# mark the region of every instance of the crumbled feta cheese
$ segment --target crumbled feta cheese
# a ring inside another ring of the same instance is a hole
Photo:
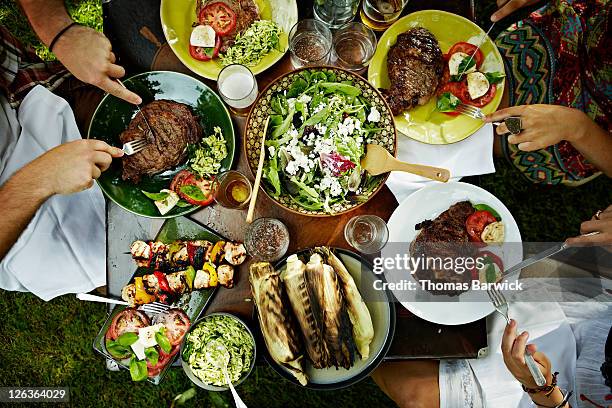
[[[332,153],[335,149],[335,146],[332,139],[330,138],[323,138],[318,141],[318,143],[315,143],[314,152],[316,154],[328,154]]]
[[[379,122],[381,117],[380,113],[375,106],[373,106],[367,118],[368,121],[371,122]]]
[[[347,117],[343,122],[338,124],[337,133],[339,136],[343,137],[347,137],[353,134],[355,130],[356,129],[354,120],[351,117]]]
[[[342,187],[338,179],[332,175],[327,171],[326,172],[321,180],[320,187],[321,190],[329,190],[330,195],[333,197],[341,195],[343,191]]]
[[[305,94],[303,94],[297,99],[300,103],[301,102],[305,104],[308,104],[312,99],[309,95]]]
[[[327,131],[327,126],[324,125],[320,123],[318,123],[315,125],[315,129],[322,135],[326,135],[325,134]]]
[[[316,106],[313,111],[313,115],[324,109],[327,105],[324,103],[322,102]]]
[[[274,157],[276,151],[274,146],[269,146],[268,149],[269,155],[270,157]]]
[[[286,100],[289,108],[289,110],[294,110],[295,108],[296,99],[294,98],[290,98]]]

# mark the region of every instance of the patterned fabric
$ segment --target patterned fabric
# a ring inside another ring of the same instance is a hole
[[[59,62],[44,62],[36,55],[32,49],[24,47],[17,39],[12,36],[6,28],[0,26],[0,91],[4,93],[12,108],[17,108],[23,99],[32,88],[37,85],[41,85],[53,92],[65,79],[71,75]]]
[[[607,42],[610,37],[608,0],[555,0],[533,13],[526,19],[508,28],[495,40],[504,60],[511,105],[536,104],[554,104],[568,106],[584,111],[602,128],[610,131],[612,123],[612,57]],[[506,158],[534,183],[580,185],[601,174],[569,142],[563,141],[556,145],[534,152],[523,152],[502,138],[502,145]]]

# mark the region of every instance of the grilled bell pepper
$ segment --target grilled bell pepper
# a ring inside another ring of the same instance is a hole
[[[185,271],[185,276],[187,284],[190,290],[193,290],[193,282],[195,278],[196,272],[193,266],[189,266]]]
[[[209,261],[214,264],[215,263],[217,263],[224,254],[225,241],[220,241],[216,242],[211,251],[210,257]]]
[[[162,292],[172,293],[172,289],[171,289],[167,280],[165,274],[159,271],[154,271],[154,275],[157,279],[160,288]]]
[[[218,284],[218,276],[215,265],[210,262],[206,262],[203,266],[203,270],[209,274],[209,287],[216,287]]]
[[[150,294],[146,292],[142,279],[142,277],[135,277],[135,290],[136,288],[135,297],[135,304],[144,304],[151,303],[155,301],[155,296]]]

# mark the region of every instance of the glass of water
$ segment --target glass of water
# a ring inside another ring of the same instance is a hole
[[[295,24],[290,31],[289,36],[289,48],[291,56],[291,61],[295,69],[308,66],[324,65],[328,65],[332,46],[332,34],[329,28],[322,22],[312,19],[306,19]]]
[[[363,0],[361,13],[361,18],[362,22],[374,30],[379,31],[384,31],[399,18],[404,8],[408,2],[408,0]]]
[[[366,254],[371,254],[379,252],[386,244],[388,240],[389,234],[386,222],[380,217],[373,215],[359,215],[350,219],[346,225],[344,231],[346,241],[354,248],[360,252]]]
[[[314,17],[328,26],[333,29],[339,28],[353,19],[357,13],[360,0],[315,0],[313,10]]]
[[[369,28],[363,24],[358,22],[351,22],[335,32],[333,38],[333,43],[332,64],[351,71],[359,72],[365,69],[369,64],[375,52],[377,40],[374,32]]]
[[[223,68],[220,72],[217,79],[217,85],[218,91],[222,99],[230,108],[233,113],[240,116],[246,116],[249,110],[250,106],[254,103],[257,98],[258,92],[258,86],[255,76],[249,68],[240,64],[232,64]]]

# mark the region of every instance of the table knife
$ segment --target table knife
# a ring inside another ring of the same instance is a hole
[[[140,104],[137,104],[136,106],[138,111],[141,115],[143,117],[144,121],[148,128],[152,136],[154,136],[154,134],[153,130],[144,114],[141,109]],[[122,81],[117,78],[115,79],[123,88],[127,89],[127,88],[123,83]]]

